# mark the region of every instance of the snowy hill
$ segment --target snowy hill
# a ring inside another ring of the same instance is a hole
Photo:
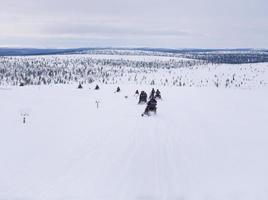
[[[257,63],[268,62],[268,49],[176,49],[154,48],[108,48],[94,48],[60,49],[45,49],[23,48],[0,48],[0,56],[19,56],[54,55],[71,55],[75,54],[79,55],[83,54],[88,55],[129,55],[166,56],[190,58],[203,60],[215,63],[236,64]]]
[[[267,73],[268,63],[240,64],[236,65],[230,64],[217,64],[202,60],[177,57],[173,57],[168,54],[166,56],[148,55],[129,55],[84,54],[80,55],[64,55],[42,56],[18,57],[0,57],[0,85],[44,85],[53,84],[88,83],[96,82],[110,84],[138,84],[167,86],[204,87],[246,88],[261,87],[267,84]]]
[[[210,199],[225,200],[266,200],[268,196],[268,162],[266,158],[268,150],[268,103],[268,86],[267,63],[235,65],[221,64],[213,64],[198,60],[167,56],[93,55],[56,55],[50,56],[16,57],[4,57],[0,59],[0,121],[1,125],[0,138],[0,199],[55,200],[101,200],[206,200]],[[134,96],[135,90],[145,90],[148,94],[153,87],[160,89],[163,99],[158,101],[157,115],[149,117],[140,117],[146,105],[137,105],[138,99]],[[22,81],[27,84],[22,88],[17,85]],[[114,93],[118,85],[121,89],[121,93]],[[78,82],[82,83],[83,89],[77,89]],[[100,90],[93,90],[96,84],[100,85]]]

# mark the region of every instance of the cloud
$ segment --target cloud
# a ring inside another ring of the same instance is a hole
[[[98,36],[102,36],[107,38],[114,37],[171,37],[178,37],[190,35],[190,33],[184,30],[164,28],[160,27],[150,27],[134,26],[129,24],[125,25],[115,23],[113,24],[109,23],[105,24],[76,23],[69,23],[67,24],[63,23],[58,24],[49,24],[42,27],[42,31],[44,34],[55,35],[85,37]]]
[[[74,1],[58,0],[0,0],[1,5],[0,10],[0,46],[7,45],[14,45],[18,46],[27,44],[27,46],[35,45],[39,46],[58,47],[57,44],[66,47],[78,47],[87,45],[102,46],[153,46],[177,48],[193,47],[214,48],[253,47],[261,48],[268,47],[267,29],[265,25],[267,23],[268,15],[266,11],[268,4],[267,0],[257,0],[253,1],[249,0],[200,0],[145,0],[78,0]]]

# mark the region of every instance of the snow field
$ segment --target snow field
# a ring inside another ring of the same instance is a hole
[[[164,99],[158,103],[158,114],[153,117],[140,117],[146,105],[137,105],[138,99],[133,95],[136,89],[150,91],[153,86],[124,84],[120,85],[122,93],[114,93],[117,85],[100,85],[100,91],[92,90],[95,84],[87,85],[81,90],[76,89],[77,85],[33,86],[21,87],[2,87],[0,91],[0,121],[1,125],[0,138],[0,199],[28,199],[39,200],[78,199],[127,200],[141,199],[158,200],[163,199],[174,200],[182,199],[186,200],[215,199],[219,200],[232,199],[238,200],[268,199],[268,162],[266,158],[268,150],[268,123],[267,87],[253,90],[207,88],[159,87]],[[27,113],[26,124],[22,123],[21,113]],[[100,108],[96,108],[96,100],[100,101]]]

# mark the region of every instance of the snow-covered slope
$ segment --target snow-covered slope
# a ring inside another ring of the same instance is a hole
[[[29,57],[0,57],[0,199],[25,200],[164,200],[268,200],[268,162],[266,156],[268,149],[268,84],[268,63],[230,65],[209,63],[205,61],[175,57],[170,54],[148,55],[134,55],[122,52],[122,54],[33,56]],[[146,105],[137,105],[138,99],[134,95],[136,89],[148,92],[153,88],[159,88],[162,93],[163,100],[158,102],[158,111],[156,116],[148,117],[140,117]],[[118,85],[121,89],[121,93],[114,93]],[[100,87],[99,91],[93,90],[97,83]],[[78,82],[82,84],[83,89],[77,89]]]
[[[116,85],[100,85],[100,90],[96,91],[92,89],[96,84],[85,84],[83,90],[78,90],[76,85],[71,85],[12,87],[8,86],[0,88],[0,199],[55,200],[135,200],[206,200],[210,199],[225,200],[266,200],[268,196],[268,163],[267,159],[268,145],[268,116],[268,94],[267,87],[251,90],[212,88],[160,87],[164,99],[158,102],[158,114],[153,117],[140,117],[145,107],[138,104],[134,93],[136,89],[150,91],[151,86],[145,85],[121,84],[122,93],[114,93]],[[28,114],[25,125],[22,122],[22,114]],[[100,108],[96,108],[96,101],[100,102]]]
[[[22,83],[28,85],[67,84],[72,83],[89,83],[96,82],[110,84],[125,84],[148,85],[198,87],[244,88],[243,89],[263,87],[267,84],[268,63],[246,64],[215,64],[200,60],[188,59],[176,57],[172,57],[168,54],[165,56],[133,55],[88,55],[65,55],[43,56],[21,57],[0,57],[0,85],[19,85]]]

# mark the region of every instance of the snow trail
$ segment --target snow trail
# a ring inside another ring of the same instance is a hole
[[[148,117],[140,117],[146,105],[137,105],[137,98],[133,96],[136,89],[150,91],[151,86],[121,85],[121,93],[114,93],[115,85],[100,85],[100,91],[96,91],[87,89],[79,90],[73,84],[47,87],[13,87],[9,90],[0,90],[0,120],[2,130],[0,134],[0,199],[25,199],[42,200],[75,199],[132,200],[137,199],[164,200],[187,199],[191,200],[200,199],[261,199],[267,199],[268,163],[266,157],[268,140],[267,133],[268,127],[266,122],[268,110],[266,88],[251,90],[160,87],[164,100],[158,102],[158,111],[156,116]],[[30,115],[26,124],[22,124],[19,110],[27,110]],[[101,100],[100,108],[96,109],[95,99]]]

